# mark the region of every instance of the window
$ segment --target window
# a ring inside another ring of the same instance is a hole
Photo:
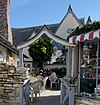
[[[100,41],[96,40],[94,41],[88,41],[81,43],[81,47],[80,62],[81,60],[80,64],[81,62],[80,67],[80,90],[81,94],[85,93],[85,95],[92,94],[96,93],[95,92],[95,87],[96,89],[99,85],[100,87]]]

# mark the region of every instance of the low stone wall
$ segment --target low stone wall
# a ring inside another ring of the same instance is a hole
[[[26,77],[26,71],[21,72],[16,70],[17,69],[13,66],[10,66],[6,64],[2,63],[0,63],[0,105],[19,105],[20,103],[20,80],[24,80]]]
[[[90,98],[80,97],[76,96],[75,99],[75,105],[100,105],[100,99],[99,99],[93,98],[95,99]]]

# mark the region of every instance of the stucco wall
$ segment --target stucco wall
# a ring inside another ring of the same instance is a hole
[[[58,36],[63,38],[66,39],[67,38],[69,34],[68,35],[67,31],[69,28],[73,29],[77,27],[78,26],[79,26],[78,20],[77,22],[74,16],[73,18],[73,16],[70,12],[70,15],[69,13],[65,19],[64,19],[56,33],[57,36],[58,34]]]
[[[6,59],[7,55],[7,49],[1,45],[0,44],[0,49],[4,56],[4,61],[2,62],[7,63],[7,57]],[[14,64],[17,68],[17,61],[18,55],[12,52],[12,57],[14,61]]]
[[[29,48],[30,47],[26,47],[23,49],[23,53],[29,57],[30,57],[29,54],[28,50]]]
[[[17,67],[17,63],[18,55],[14,53],[12,53],[12,56],[14,60],[14,64],[16,68]]]
[[[2,52],[4,56],[4,62],[6,62],[6,48],[0,45],[0,49]]]

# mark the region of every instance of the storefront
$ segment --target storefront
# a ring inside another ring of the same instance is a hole
[[[96,97],[100,96],[100,29],[97,29],[99,30],[89,32],[85,34],[77,35],[79,36],[74,36],[69,38],[69,43],[72,43],[76,45],[77,46],[78,46],[78,73],[79,71],[78,78],[78,94],[84,96],[82,95],[92,97],[96,96]]]

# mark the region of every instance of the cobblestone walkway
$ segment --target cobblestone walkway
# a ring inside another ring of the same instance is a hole
[[[60,90],[46,90],[40,94],[42,95],[36,99],[38,100],[36,102],[35,100],[32,104],[31,102],[31,105],[60,105]]]

